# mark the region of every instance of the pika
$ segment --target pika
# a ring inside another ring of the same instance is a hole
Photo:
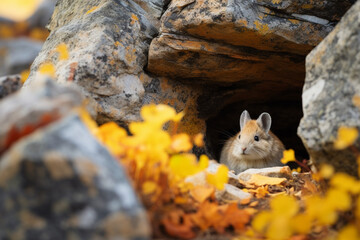
[[[285,150],[283,143],[270,131],[271,123],[272,123],[270,114],[264,112],[259,116],[257,120],[252,120],[247,110],[244,110],[240,117],[240,132],[226,142],[221,152],[220,163],[227,165],[232,170],[238,173],[250,168],[262,168],[266,167],[279,166],[283,165],[280,161],[283,155],[283,151]]]

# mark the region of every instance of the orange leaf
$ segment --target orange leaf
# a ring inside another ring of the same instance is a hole
[[[192,149],[192,147],[193,147],[191,143],[190,138],[187,134],[183,133],[179,134],[177,134],[173,136],[172,135],[172,139],[171,148],[176,152],[186,152]]]
[[[225,222],[229,225],[233,226],[235,230],[242,230],[244,229],[246,224],[249,222],[250,218],[250,214],[244,210],[238,208],[238,207],[237,203],[233,203],[229,204],[226,210],[224,216],[225,214],[224,222]]]
[[[165,230],[170,236],[185,239],[191,239],[195,237],[197,235],[193,232],[192,228],[193,226],[192,224],[189,216],[187,216],[180,210],[181,211],[176,211],[170,212],[162,221],[163,226],[164,224]]]
[[[268,186],[266,185],[264,186],[258,187],[257,189],[253,190],[249,190],[249,192],[254,193],[257,198],[263,198],[269,193],[268,188]]]
[[[214,192],[214,188],[212,187],[201,186],[197,186],[190,190],[190,194],[197,202],[201,203],[203,202],[211,196]]]
[[[202,133],[198,133],[200,134],[196,134],[194,137],[194,144],[199,147],[203,147],[204,145],[204,140],[203,142],[204,136]]]

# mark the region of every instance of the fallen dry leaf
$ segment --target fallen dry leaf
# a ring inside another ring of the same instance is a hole
[[[192,231],[192,226],[193,226],[189,217],[185,215],[184,215],[183,211],[179,210],[177,211],[173,211],[168,214],[167,215],[162,221],[162,223],[164,226],[167,233],[171,236],[180,238],[185,239],[191,239],[195,237],[197,235]]]
[[[195,186],[194,188],[190,190],[190,194],[197,202],[202,203],[207,199],[213,194],[215,190],[214,187],[202,186]]]
[[[286,181],[288,179],[284,178],[269,177],[258,174],[253,174],[248,182],[248,183],[253,184],[257,186],[272,185],[277,185],[282,183]]]

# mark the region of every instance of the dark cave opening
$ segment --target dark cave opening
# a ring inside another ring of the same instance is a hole
[[[287,149],[291,148],[295,150],[296,158],[301,161],[309,158],[308,154],[301,140],[297,135],[297,130],[302,114],[301,97],[299,96],[298,100],[289,101],[279,100],[278,101],[248,102],[244,101],[231,103],[222,108],[218,114],[210,118],[206,122],[207,127],[206,134],[206,143],[210,156],[219,162],[221,150],[226,141],[240,131],[239,120],[241,114],[243,110],[247,110],[249,112],[252,119],[256,119],[262,112],[267,112],[271,115],[272,121],[271,131],[281,139]]]

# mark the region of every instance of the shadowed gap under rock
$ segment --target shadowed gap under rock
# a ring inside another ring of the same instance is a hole
[[[222,108],[218,114],[210,118],[206,122],[207,127],[206,134],[206,141],[207,149],[210,155],[217,160],[219,160],[222,147],[226,141],[240,131],[239,120],[241,114],[244,109],[248,110],[252,119],[256,119],[262,112],[268,112],[272,118],[272,122],[271,131],[281,139],[287,149],[291,148],[295,150],[295,153],[298,160],[308,159],[308,154],[301,140],[297,135],[297,128],[302,117],[301,92],[300,88],[298,96],[292,100],[265,101],[259,102],[247,102],[245,101],[232,103]]]

